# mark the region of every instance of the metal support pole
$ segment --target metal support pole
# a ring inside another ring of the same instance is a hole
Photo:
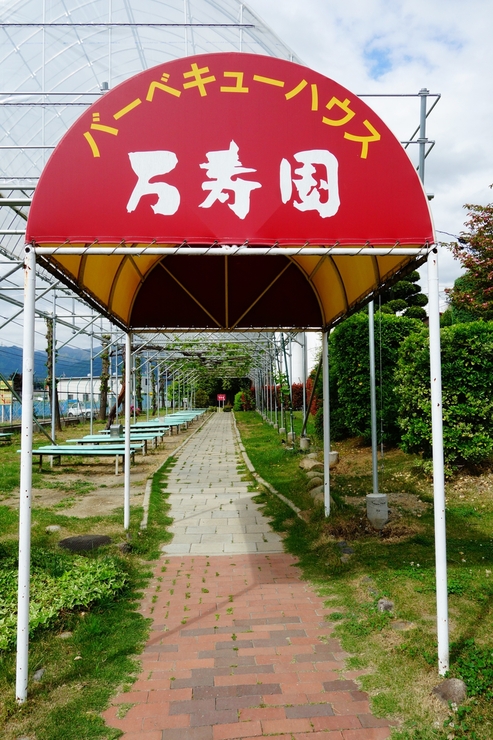
[[[306,332],[303,332],[303,361],[302,394],[302,406],[303,420],[306,416],[306,395],[307,373],[307,337]]]
[[[427,97],[429,94],[429,89],[423,88],[419,91],[420,101],[420,126],[418,143],[419,141],[419,158],[418,171],[421,182],[424,184],[426,150],[427,141],[426,134]]]
[[[150,394],[150,363],[148,360],[147,365],[147,384],[146,405],[146,420],[149,421],[149,416]]]
[[[167,416],[168,398],[168,370],[166,366],[165,371],[165,406],[164,413],[165,417]]]
[[[117,344],[118,339],[116,339],[115,344],[115,402],[116,414],[115,421],[117,425],[119,420],[118,407],[118,399],[119,395],[118,382],[118,342]]]
[[[131,412],[131,340],[132,336],[130,332],[126,334],[125,353],[125,450],[124,473],[124,529],[128,531],[130,524],[130,434]]]
[[[52,393],[51,406],[51,437],[54,442],[56,439],[56,291],[53,291],[53,309],[52,332],[52,355],[51,360],[52,384],[51,395]]]
[[[289,396],[290,406],[289,410],[290,414],[290,423],[291,439],[294,444],[294,425],[293,408],[292,385],[292,376],[290,372],[290,367],[288,366],[288,362],[286,350],[286,344],[284,338],[284,336],[281,332],[281,339],[287,380],[289,392]]]
[[[326,517],[330,516],[330,453],[331,449],[330,436],[330,410],[329,387],[329,368],[328,331],[324,331],[322,335],[323,393],[323,439],[324,461],[324,504]]]
[[[437,618],[438,670],[440,675],[445,675],[449,667],[448,583],[447,578],[445,497],[442,402],[441,362],[440,343],[439,281],[438,276],[438,253],[436,248],[428,255],[429,325],[431,400],[432,443],[434,508]],[[428,90],[424,88],[419,93],[421,97],[419,143],[419,176],[424,186],[424,165],[426,154],[426,111]]]
[[[20,477],[19,536],[18,597],[17,640],[16,689],[16,701],[23,704],[27,698],[28,671],[30,578],[31,522],[33,417],[34,387],[35,293],[36,267],[36,258],[34,250],[28,247],[25,251],[24,274],[24,317],[23,340],[22,414],[22,423]]]
[[[91,329],[90,352],[90,434],[93,434],[94,405],[94,398],[93,387],[94,383],[93,372],[93,353],[94,349],[93,345],[94,331],[94,326],[91,322]]]
[[[443,675],[448,671],[449,665],[448,591],[447,584],[446,537],[444,466],[443,438],[440,333],[438,262],[437,250],[433,249],[428,258],[430,370],[431,384],[431,410],[432,432],[433,477],[436,579],[437,616],[438,658],[439,675]]]
[[[375,362],[374,320],[374,302],[370,301],[368,305],[369,333],[369,353],[370,375],[370,396],[371,418],[372,461],[372,471],[373,491],[374,495],[378,493],[378,467],[377,450],[378,446],[377,433],[376,393]]]

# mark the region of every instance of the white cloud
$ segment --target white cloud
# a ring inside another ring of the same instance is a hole
[[[493,196],[488,186],[493,182],[493,150],[491,133],[493,116],[493,45],[491,41],[493,5],[482,0],[432,0],[347,0],[343,3],[332,0],[250,0],[249,4],[282,39],[311,67],[342,84],[355,93],[405,94],[417,93],[423,86],[442,97],[428,119],[428,138],[437,142],[426,160],[426,190],[435,196],[431,204],[436,230],[457,234],[462,230],[466,214],[463,204],[492,202]],[[419,125],[419,99],[395,97],[366,99],[401,141],[407,139]],[[442,285],[450,285],[460,272],[460,266],[449,253],[442,253],[440,269]],[[437,234],[440,239],[449,239],[445,234]],[[417,153],[412,151],[413,162]]]

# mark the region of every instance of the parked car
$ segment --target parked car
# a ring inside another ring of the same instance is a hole
[[[91,414],[90,408],[84,407],[79,403],[77,402],[69,406],[67,413],[68,417],[86,418],[90,418]]]

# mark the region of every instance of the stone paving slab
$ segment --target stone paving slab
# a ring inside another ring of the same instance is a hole
[[[294,557],[282,551],[282,542],[253,501],[233,519],[207,516],[219,510],[222,503],[214,498],[212,512],[199,511],[196,517],[180,516],[180,499],[172,502],[174,539],[160,558],[140,607],[142,615],[152,620],[150,636],[140,659],[142,670],[131,690],[117,695],[103,716],[108,725],[123,731],[123,740],[253,740],[270,735],[277,740],[386,740],[390,735],[392,723],[372,716],[367,696],[354,681],[364,672],[344,670],[346,655],[325,619],[324,603],[302,579]],[[230,414],[218,414],[182,450],[179,461],[168,481],[170,489],[201,456],[214,476],[226,459],[235,470],[237,461]],[[220,529],[226,523],[243,528],[241,532]],[[220,448],[222,455],[211,453]]]
[[[242,463],[233,431],[232,418],[229,414],[216,414],[206,426],[188,442],[171,471],[167,481],[168,502],[171,507],[169,514],[175,521],[169,530],[174,534],[173,541],[162,548],[165,554],[177,554],[188,553],[214,555],[235,553],[280,552],[284,550],[281,537],[270,529],[269,520],[263,516],[258,506],[253,500],[254,493],[249,491],[249,481],[242,481],[238,466]]]

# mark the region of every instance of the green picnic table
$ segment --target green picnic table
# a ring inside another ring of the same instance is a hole
[[[109,446],[95,445],[91,446],[69,445],[47,445],[32,450],[32,456],[39,456],[39,468],[41,471],[43,457],[48,456],[59,459],[61,465],[61,456],[98,457],[106,457],[108,456],[115,457],[115,474],[118,474],[118,461],[121,456],[124,465],[125,463],[126,452],[124,445],[115,445]],[[131,462],[134,462],[134,458],[137,445],[133,445],[130,451]]]

